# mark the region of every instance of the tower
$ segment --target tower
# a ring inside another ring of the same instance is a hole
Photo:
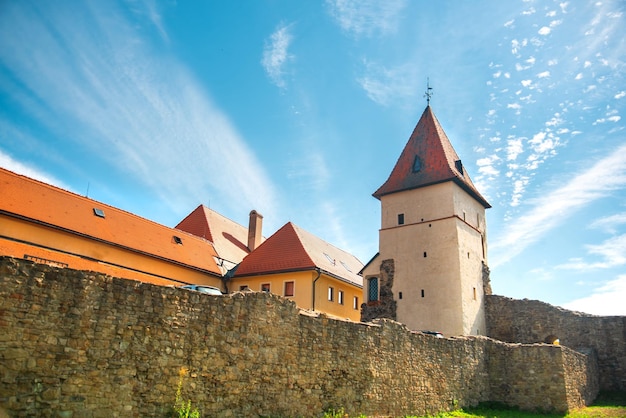
[[[385,317],[395,319],[413,330],[439,331],[447,335],[473,335],[485,333],[484,296],[488,280],[485,209],[491,207],[476,189],[428,103],[387,181],[372,195],[381,201],[381,228],[379,232],[379,253],[363,268],[365,304],[362,309],[362,320],[370,320],[376,317]]]

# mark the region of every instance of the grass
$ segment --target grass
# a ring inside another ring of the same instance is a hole
[[[551,418],[622,418],[626,417],[626,393],[622,392],[600,394],[593,405],[565,414],[546,413],[521,411],[517,409],[496,404],[482,404],[473,408],[467,408],[452,412],[439,414],[437,418],[457,417],[458,418],[521,418],[546,417]]]
[[[432,418],[448,418],[452,417],[459,418],[532,418],[536,417],[551,418],[622,418],[626,417],[626,392],[606,392],[599,395],[593,405],[565,414],[546,413],[521,411],[518,409],[499,404],[489,403],[482,404],[476,407],[463,409],[451,412],[441,413]],[[346,418],[347,416],[343,409],[328,411],[323,417],[326,418]],[[407,416],[406,418],[419,418],[415,416]],[[364,418],[362,415],[357,418]]]

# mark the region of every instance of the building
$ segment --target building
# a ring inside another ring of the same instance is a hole
[[[254,210],[250,212],[248,227],[244,227],[203,205],[198,206],[174,228],[167,227],[114,207],[0,168],[0,254],[78,270],[90,270],[114,276],[163,285],[201,284],[220,288],[225,293],[246,289],[272,292],[294,300],[299,307],[326,313],[333,316],[360,321],[359,307],[363,281],[358,274],[363,265],[356,257],[329,244],[296,226],[289,223],[266,240],[262,235],[263,216]]]
[[[491,206],[477,190],[429,105],[428,104],[388,178],[373,196],[381,201],[381,228],[379,234],[379,253],[363,268],[365,302],[362,319],[370,320],[376,317],[388,317],[403,323],[413,330],[439,331],[447,335],[468,335],[485,334],[484,294],[488,283],[486,225],[485,210]]]
[[[360,321],[360,303],[362,292],[362,277],[358,274],[363,265],[356,257],[330,244],[289,222],[282,227],[246,257],[236,268],[231,281],[233,290],[269,291],[293,300],[300,308],[323,312],[336,317],[350,319],[356,321]]]
[[[183,231],[167,227],[114,207],[0,168],[0,254],[80,270],[89,270],[115,276],[163,285],[180,285],[192,283],[222,287],[222,273],[216,261],[217,255],[211,242]]]

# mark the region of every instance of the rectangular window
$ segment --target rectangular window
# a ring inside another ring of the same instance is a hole
[[[368,301],[378,301],[378,279],[377,277],[373,277],[368,280]]]
[[[334,299],[334,289],[333,287],[329,287],[328,290],[328,299],[329,301],[333,301]]]
[[[266,292],[270,292],[270,284],[268,283],[264,283],[266,284],[261,284],[261,291]]]
[[[249,286],[247,285],[240,285],[239,290],[242,291],[249,290]]]
[[[295,283],[293,281],[289,281],[284,283],[284,296],[286,297],[290,297],[294,296],[295,287]]]
[[[357,296],[354,296],[353,299],[353,309],[358,310],[359,308],[359,300]]]
[[[398,214],[398,225],[403,225],[404,223],[404,214],[402,213],[403,214]]]
[[[338,303],[341,305],[345,304],[344,303],[344,292],[340,290],[339,292],[338,290]]]

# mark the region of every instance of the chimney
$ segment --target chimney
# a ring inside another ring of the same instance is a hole
[[[263,216],[256,211],[252,210],[249,216],[248,241],[248,250],[253,251],[261,244],[262,236],[262,224]]]

